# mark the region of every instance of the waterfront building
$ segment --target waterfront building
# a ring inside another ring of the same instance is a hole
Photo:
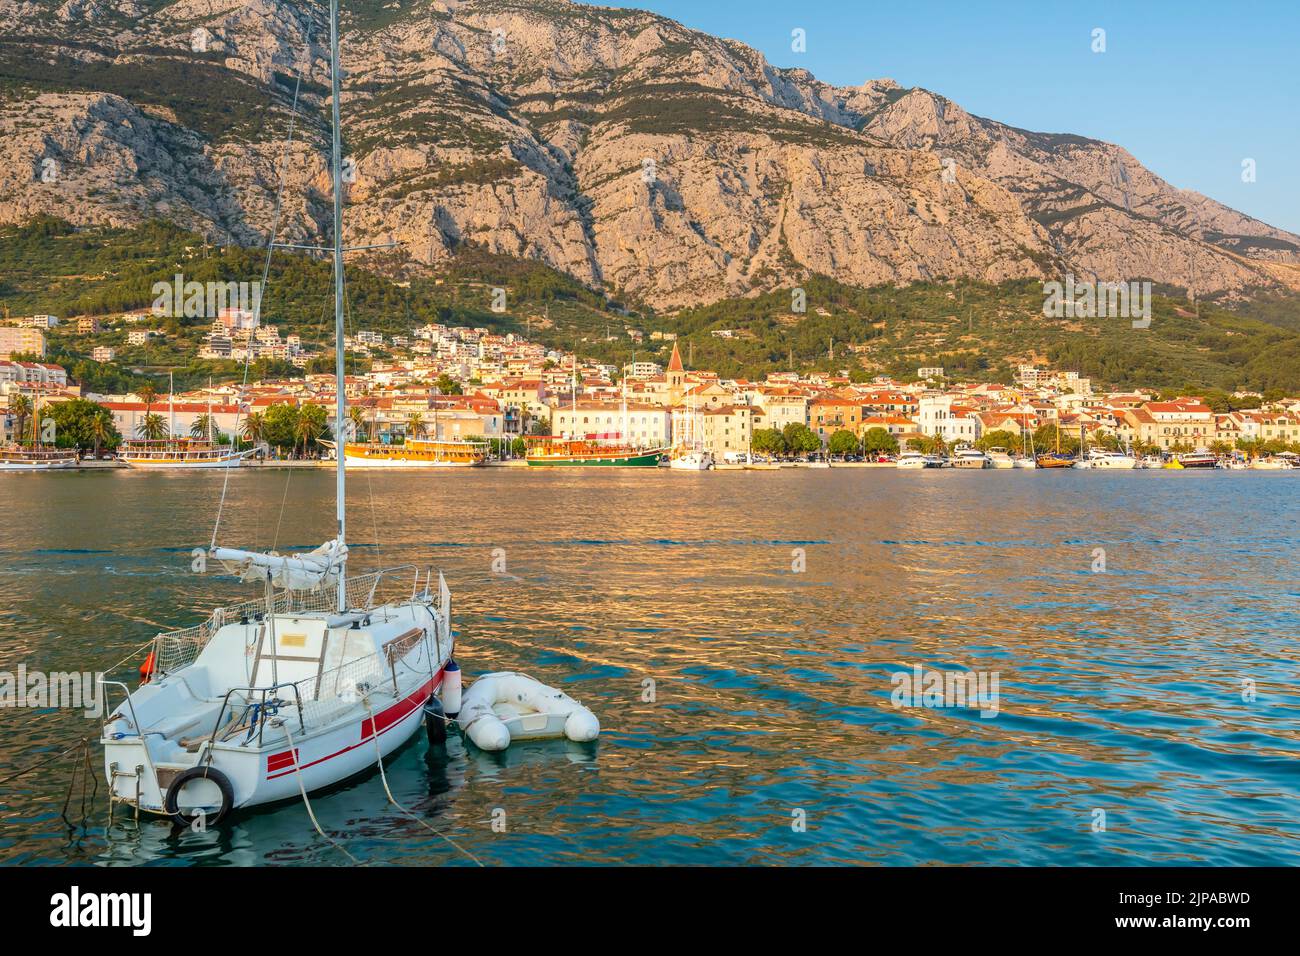
[[[20,354],[33,354],[43,358],[46,353],[45,333],[37,329],[16,327],[0,327],[0,360],[6,361],[11,360],[13,355]]]
[[[711,452],[715,461],[722,461],[727,453],[746,453],[750,450],[754,427],[754,408],[747,405],[729,405],[703,409],[699,416],[701,437],[705,450]]]
[[[949,394],[931,394],[922,396],[919,401],[916,422],[919,431],[926,436],[939,436],[949,443],[975,443],[982,433],[982,422],[971,407],[958,403],[957,397]]]
[[[623,407],[620,402],[579,399],[576,405],[559,403],[551,412],[551,435],[582,439],[617,440],[636,447],[649,448],[665,447],[671,443],[671,411],[667,408],[646,403],[629,403],[626,408],[627,434],[623,434]]]
[[[0,385],[14,384],[18,385],[41,386],[49,388],[62,389],[68,387],[68,378],[66,370],[61,366],[55,364],[28,362],[17,362],[9,360],[0,360]]]

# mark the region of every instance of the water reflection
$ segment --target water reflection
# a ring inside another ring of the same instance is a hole
[[[571,863],[1297,863],[1297,698],[1292,678],[1297,609],[1296,521],[1291,475],[948,473],[833,470],[702,475],[533,472],[363,476],[352,483],[351,522],[360,562],[443,567],[456,598],[458,657],[469,674],[519,669],[590,705],[606,728],[597,747],[542,741],[487,755],[453,736],[436,755],[421,735],[393,758],[387,775],[396,800],[456,843],[455,847],[392,807],[376,773],[311,799],[322,826],[360,860],[374,864]],[[161,627],[194,622],[212,604],[244,594],[238,584],[189,574],[188,550],[209,540],[219,477],[118,474],[27,476],[0,532],[0,667],[91,668],[114,662]],[[119,821],[105,832],[106,807],[96,808],[90,831],[70,837],[58,814],[67,777],[34,775],[0,790],[0,859],[21,862],[350,865],[345,856],[314,834],[301,802],[241,816],[220,831],[172,833],[167,823]],[[261,548],[312,547],[332,534],[328,511],[329,475],[247,471],[232,475],[226,522],[231,543]],[[996,719],[957,709],[894,709],[890,675],[914,666],[999,672],[1001,699]],[[0,777],[88,727],[70,713],[0,711]],[[1106,549],[1107,572],[1090,570],[1096,547]],[[494,548],[505,549],[506,573],[492,573]],[[1107,831],[1092,832],[1093,810],[1105,809]],[[1245,679],[1259,691],[1254,703],[1241,699]],[[505,810],[505,832],[492,829],[495,810]]]

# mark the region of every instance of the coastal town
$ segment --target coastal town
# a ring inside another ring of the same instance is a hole
[[[392,338],[361,330],[345,339],[346,353],[370,366],[346,377],[349,440],[393,449],[420,443],[482,443],[485,461],[523,459],[540,439],[642,450],[686,449],[702,453],[716,468],[779,460],[824,464],[890,463],[909,452],[946,458],[958,449],[995,449],[1022,458],[1045,452],[1073,459],[1090,447],[1163,461],[1199,452],[1219,463],[1267,461],[1286,468],[1300,448],[1300,398],[1235,392],[1226,407],[1212,407],[1202,395],[1161,395],[1151,390],[1106,391],[1075,372],[1021,364],[1014,383],[950,381],[941,367],[918,368],[914,379],[855,381],[851,374],[776,372],[759,381],[725,379],[708,370],[687,368],[673,333],[654,333],[646,351],[667,360],[636,359],[620,367],[545,347],[514,334],[429,323]],[[220,381],[181,391],[170,389],[165,371],[149,370],[157,385],[115,394],[88,390],[63,366],[46,360],[46,336],[61,323],[55,315],[28,316],[0,327],[0,395],[6,448],[74,448],[106,460],[114,449],[132,444],[203,441],[214,447],[256,448],[258,460],[323,459],[336,428],[334,375],[306,370],[310,359],[320,355],[247,310],[224,309],[214,321],[201,354],[244,362],[272,359],[299,369],[296,375],[247,381]],[[86,335],[115,327],[134,345],[156,335],[146,314],[128,313],[109,319],[83,317],[69,321]],[[89,433],[57,410],[73,401],[104,421]],[[113,348],[98,345],[90,356],[97,364],[114,361]]]

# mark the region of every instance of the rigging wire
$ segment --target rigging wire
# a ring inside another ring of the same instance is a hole
[[[254,330],[260,323],[262,297],[268,277],[279,227],[285,178],[284,174],[288,150],[293,138],[296,122],[301,76],[297,76],[290,114],[288,134],[282,147],[279,166],[280,172],[273,213],[272,225],[268,239],[260,289],[254,312]],[[222,491],[210,545],[210,549],[215,549],[227,495],[231,467],[227,465],[223,481]],[[253,350],[252,329],[247,344],[242,388],[247,389]],[[242,409],[237,400],[234,441],[237,447]]]

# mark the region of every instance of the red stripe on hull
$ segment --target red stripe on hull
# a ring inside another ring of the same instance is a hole
[[[424,704],[442,682],[444,673],[441,669],[433,679],[427,682],[407,697],[375,715],[373,721],[369,717],[362,721],[361,738],[358,742],[326,756],[300,766],[298,770],[304,770],[349,752],[383,734]],[[266,779],[271,780],[294,772],[291,755],[287,751],[282,755],[289,758],[289,768],[274,774],[269,766]],[[378,726],[378,732],[374,731],[374,726]]]

